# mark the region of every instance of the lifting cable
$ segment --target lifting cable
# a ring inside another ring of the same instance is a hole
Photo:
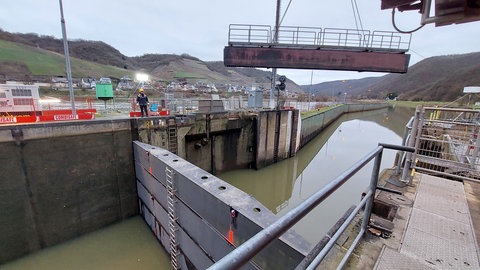
[[[283,14],[279,24],[279,26],[281,25],[286,14],[289,8],[292,1],[293,0],[290,0],[285,11],[284,10],[284,14]]]
[[[360,14],[356,0],[351,0],[352,10],[353,10],[356,27],[357,31],[362,32],[364,31],[363,26],[361,19]],[[360,24],[360,28],[359,29],[359,25],[357,24]],[[358,18],[358,22],[357,21],[357,16]]]
[[[425,26],[424,24],[415,29],[409,31],[405,31],[401,30],[396,26],[395,19],[395,11],[396,7],[392,8],[392,24],[396,31],[401,32],[399,33],[409,34],[415,32],[419,30],[424,26]]]

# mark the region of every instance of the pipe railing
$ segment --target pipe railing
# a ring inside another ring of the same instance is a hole
[[[478,158],[480,145],[480,111],[471,109],[459,108],[420,107],[416,110],[411,131],[405,129],[405,134],[409,133],[407,139],[404,143],[418,150],[412,155],[406,155],[405,164],[401,179],[405,182],[410,178],[408,175],[412,169],[430,174],[439,175],[463,181],[467,181],[480,182],[480,159]]]
[[[366,232],[376,189],[379,175],[381,161],[384,148],[404,151],[413,152],[414,148],[409,147],[385,144],[380,144],[375,149],[355,163],[354,165],[345,171],[321,189],[315,193],[289,212],[242,244],[210,267],[211,270],[237,269],[245,264],[266,247],[270,243],[282,235],[332,194],[373,159],[375,159],[369,189],[367,193],[329,241],[306,269],[314,269],[318,266],[328,253],[340,236],[351,223],[359,212],[364,208],[363,218],[360,231],[340,263],[338,268],[342,268],[345,264],[356,246],[360,240],[361,236]]]
[[[273,37],[276,30],[267,25],[254,25],[232,24],[229,27],[228,41],[229,45],[290,46],[308,47],[332,49],[356,49],[376,51],[376,50],[383,51],[404,52],[409,50],[411,39],[411,34],[402,33],[387,31],[375,31],[351,29],[307,27],[289,26],[282,26],[278,28],[278,42],[273,45]]]

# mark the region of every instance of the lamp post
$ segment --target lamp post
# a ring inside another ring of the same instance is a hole
[[[141,73],[137,73],[136,76],[136,80],[139,81],[140,87],[143,88],[145,81],[146,83],[149,79],[149,76],[146,74]]]
[[[72,109],[72,115],[76,115],[73,87],[72,83],[72,79],[70,63],[68,44],[67,39],[65,21],[64,17],[63,10],[62,0],[59,0],[60,10],[61,16],[62,38],[63,38],[64,50],[66,61],[66,65],[68,84],[69,90]]]
[[[311,95],[312,88],[313,78],[313,72],[314,72],[312,69],[311,74],[310,87],[308,93],[308,102],[307,111],[310,111],[310,107]]]
[[[276,9],[276,17],[273,40],[271,42],[275,44],[278,43],[278,32],[280,24],[280,14],[281,0],[277,0]],[[272,68],[271,88],[270,95],[270,108],[273,109],[273,105],[275,93],[274,93],[276,82],[277,68]],[[277,106],[275,106],[278,111],[278,105],[278,99],[279,97],[277,95]]]

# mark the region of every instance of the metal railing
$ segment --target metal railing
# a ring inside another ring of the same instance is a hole
[[[235,24],[231,24],[229,30],[229,43],[231,42],[236,43],[234,42],[257,43],[263,43],[267,44],[272,42],[272,38],[271,34],[272,32],[270,26],[262,25],[251,25]]]
[[[369,189],[366,194],[355,208],[342,224],[333,236],[319,252],[308,266],[307,269],[315,269],[327,255],[341,235],[352,222],[357,214],[364,209],[361,227],[358,234],[337,268],[341,268],[345,265],[360,239],[366,231],[370,218],[371,211],[377,185],[383,151],[385,148],[390,149],[413,152],[414,148],[384,144],[380,144],[375,149],[361,159],[351,167],[289,212],[245,242],[213,265],[209,269],[213,270],[226,269],[237,269],[245,264],[266,247],[270,243],[278,238],[331,195],[359,171],[373,160],[374,161]]]
[[[480,145],[480,111],[460,108],[432,108],[428,107],[424,108],[419,107],[416,112],[410,123],[414,123],[409,127],[407,125],[404,137],[405,144],[416,147],[416,152],[412,155],[407,155],[404,161],[408,164],[404,168],[404,172],[402,178],[406,183],[407,170],[414,168],[419,171],[435,175],[438,175],[459,180],[466,180],[480,182],[480,158],[478,157]]]
[[[351,29],[329,28],[289,26],[282,26],[278,28],[278,38],[275,43],[273,39],[276,30],[266,25],[254,25],[232,24],[229,26],[228,41],[229,45],[233,46],[237,45],[246,46],[283,46],[322,49],[347,49],[356,50],[379,51],[405,52],[409,50],[411,39],[411,34],[407,34],[387,31],[375,31]]]
[[[322,32],[322,28],[308,27],[286,26],[281,26],[279,29],[277,42],[278,44],[295,45],[314,45],[318,44],[321,39],[320,33]],[[275,29],[271,32],[274,33]]]
[[[370,37],[370,31],[366,31],[351,29],[327,28],[322,32],[322,42],[318,45],[327,46],[333,46],[343,48],[355,47],[358,48],[364,48],[368,47],[369,42],[366,38]]]

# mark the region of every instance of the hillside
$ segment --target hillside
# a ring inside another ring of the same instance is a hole
[[[317,95],[324,96],[337,96],[342,93],[347,92],[348,95],[358,98],[375,98],[382,99],[386,98],[389,93],[395,93],[400,100],[419,101],[452,101],[463,96],[462,90],[466,86],[476,86],[480,85],[480,52],[458,55],[439,56],[428,58],[410,67],[406,74],[389,74],[382,77],[367,78],[355,80],[327,82],[311,86],[301,86],[306,91],[311,91]]]
[[[65,59],[63,55],[58,53],[17,43],[0,40],[0,80],[16,80],[37,81],[49,80],[53,76],[65,76]],[[104,74],[119,78],[126,75],[133,75],[133,71],[127,71],[123,69],[113,66],[98,64],[71,57],[72,74],[77,77],[100,77]]]
[[[96,78],[106,76],[116,79],[126,76],[133,77],[137,71],[145,72],[151,75],[152,79],[168,82],[176,81],[178,82],[201,83],[240,87],[256,85],[266,89],[270,88],[271,72],[252,68],[226,68],[222,62],[205,62],[193,56],[188,55],[154,54],[132,57],[127,57],[111,46],[99,41],[73,40],[69,42],[73,77],[92,77]],[[318,97],[340,99],[345,92],[351,98],[385,99],[389,93],[394,93],[401,100],[424,101],[452,101],[462,96],[462,91],[464,86],[480,85],[480,53],[431,57],[411,66],[406,74],[391,74],[380,77],[365,78],[357,80],[343,80],[299,87],[295,82],[287,79],[287,87],[289,91],[299,93],[310,92]],[[36,34],[13,34],[0,30],[0,81],[11,80],[27,80],[48,81],[54,76],[65,76],[65,61],[63,55],[63,41],[49,36],[40,36]]]
[[[271,72],[250,68],[226,68],[222,62],[205,62],[195,57],[189,55],[153,54],[147,54],[135,57],[127,57],[109,45],[99,41],[71,40],[69,44],[73,77],[110,77],[116,79],[126,76],[133,77],[135,73],[140,71],[148,73],[154,80],[188,82],[193,83],[198,82],[231,85],[248,87],[255,84],[266,89],[270,89],[270,82]],[[65,76],[65,61],[63,55],[63,44],[62,40],[47,36],[40,36],[36,34],[13,34],[0,30],[0,80],[49,80],[53,76]],[[301,88],[291,80],[287,80],[287,88],[293,92],[304,92]]]

